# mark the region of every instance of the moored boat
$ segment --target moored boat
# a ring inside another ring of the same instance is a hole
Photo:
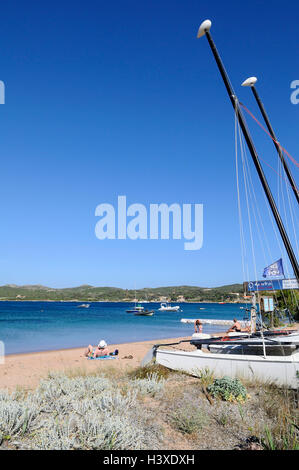
[[[162,311],[174,311],[176,312],[180,310],[180,306],[173,306],[168,303],[165,302],[160,304],[160,308],[157,310]]]
[[[153,316],[154,312],[153,310],[150,311],[146,309],[147,310],[139,311],[135,312],[134,315],[139,316]]]
[[[295,389],[298,387],[299,362],[299,351],[297,346],[290,354],[271,355],[245,354],[238,353],[232,349],[228,355],[225,351],[216,353],[201,349],[197,349],[193,351],[182,351],[157,348],[155,354],[156,362],[168,368],[186,372],[192,375],[199,376],[203,370],[207,369],[216,376],[227,376],[258,380],[264,382],[268,382]]]

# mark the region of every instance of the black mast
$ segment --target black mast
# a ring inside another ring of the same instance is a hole
[[[231,85],[223,64],[210,33],[211,21],[206,19],[201,25],[198,32],[198,38],[206,35],[221,75],[241,128],[251,155],[256,169],[270,206],[284,244],[285,248],[287,252],[296,277],[299,284],[299,266],[281,218],[276,206],[275,202],[268,184],[262,168],[252,139],[244,117],[241,110],[237,97]]]
[[[258,105],[272,139],[277,151],[279,157],[283,165],[284,169],[289,181],[294,193],[296,200],[299,205],[299,192],[295,181],[286,162],[281,148],[278,142],[278,140],[275,134],[264,106],[254,85],[257,81],[256,77],[251,77],[242,83],[242,86],[247,86],[251,87],[251,89]]]

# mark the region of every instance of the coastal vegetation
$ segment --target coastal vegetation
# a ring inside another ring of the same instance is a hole
[[[206,370],[197,378],[169,370],[155,364],[144,368],[135,368],[128,372],[111,368],[105,372],[95,371],[89,374],[81,370],[49,374],[48,378],[42,380],[36,390],[19,389],[11,393],[0,390],[0,449],[100,449],[104,450],[205,449],[275,450],[299,449],[299,438],[297,392],[278,388],[274,385],[223,378],[214,378],[212,373]]]
[[[132,302],[136,299],[140,301],[144,300],[153,301],[185,301],[189,302],[220,301],[238,301],[243,299],[243,284],[235,284],[211,288],[200,287],[194,286],[177,286],[150,288],[145,288],[136,290],[132,290],[110,287],[95,287],[88,285],[84,285],[72,288],[55,289],[39,285],[30,285],[26,286],[8,285],[0,286],[0,300],[12,300],[27,301],[31,300],[40,301],[44,300],[55,301],[123,301]]]

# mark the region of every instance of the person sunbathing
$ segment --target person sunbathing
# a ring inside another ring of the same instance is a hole
[[[233,322],[234,322],[231,328],[229,328],[226,332],[226,333],[235,332],[250,332],[250,327],[249,325],[244,328],[242,328],[240,322],[235,318],[234,317]]]
[[[107,347],[107,343],[103,340],[101,340],[96,348],[93,348],[90,344],[87,348],[84,353],[85,356],[87,357],[91,357],[95,358],[98,357],[110,355]]]

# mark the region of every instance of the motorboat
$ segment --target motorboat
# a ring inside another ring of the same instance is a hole
[[[153,316],[154,312],[152,309],[151,311],[146,309],[146,310],[135,312],[134,315],[139,316]]]
[[[159,311],[172,311],[176,312],[180,310],[180,306],[173,306],[168,303],[161,303],[160,306]]]

